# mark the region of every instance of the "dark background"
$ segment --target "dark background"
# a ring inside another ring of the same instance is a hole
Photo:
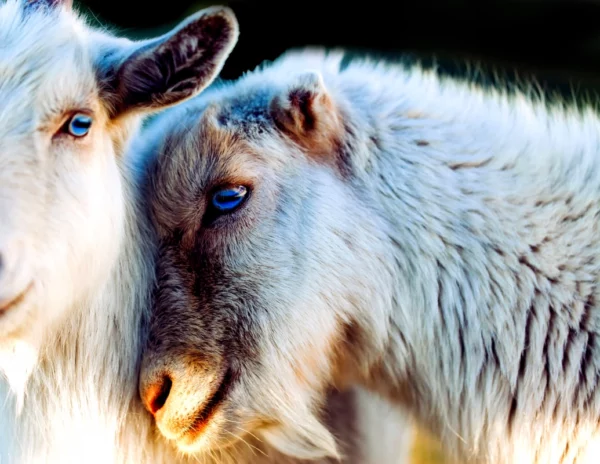
[[[220,77],[231,79],[267,60],[272,60],[289,48],[310,45],[320,45],[381,54],[391,57],[406,56],[425,58],[435,57],[443,71],[460,74],[466,70],[462,63],[471,62],[484,66],[483,80],[497,70],[506,79],[534,77],[547,90],[596,98],[595,94],[600,88],[600,0],[435,0],[334,2],[325,0],[317,1],[225,1],[199,2],[174,0],[155,2],[140,0],[82,0],[74,3],[80,10],[91,12],[93,21],[108,25],[133,38],[146,38],[163,32],[194,11],[215,4],[228,5],[235,11],[240,24],[240,38]]]

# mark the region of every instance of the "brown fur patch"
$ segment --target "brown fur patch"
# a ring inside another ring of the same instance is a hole
[[[285,93],[274,98],[270,108],[276,126],[294,142],[304,149],[308,155],[320,162],[325,162],[337,167],[337,158],[344,135],[344,128],[339,111],[328,92],[320,81],[309,81],[309,82],[295,86]]]

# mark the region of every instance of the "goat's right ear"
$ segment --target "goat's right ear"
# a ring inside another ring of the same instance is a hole
[[[192,15],[170,32],[158,38],[131,44],[105,54],[99,66],[101,86],[114,118],[130,111],[154,111],[176,104],[197,94],[209,85],[216,78],[236,43],[239,35],[237,18],[228,7],[211,7]]]

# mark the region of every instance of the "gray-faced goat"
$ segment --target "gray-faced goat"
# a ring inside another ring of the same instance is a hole
[[[154,413],[160,430],[184,449],[226,442],[250,429],[271,443],[294,442],[308,450],[335,453],[324,433],[315,414],[329,388],[358,382],[407,407],[466,462],[513,463],[592,463],[600,457],[600,120],[593,111],[549,107],[523,93],[509,95],[440,77],[420,69],[357,61],[342,69],[342,54],[307,51],[289,54],[232,84],[225,84],[163,116],[157,126],[171,135],[154,145],[158,155],[150,197],[160,237],[159,286],[140,386],[147,407]]]

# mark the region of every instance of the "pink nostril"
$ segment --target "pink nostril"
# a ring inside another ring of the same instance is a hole
[[[146,391],[145,398],[146,406],[150,412],[154,415],[163,407],[167,400],[171,390],[172,384],[172,380],[166,375],[161,378],[161,380],[149,386]]]

